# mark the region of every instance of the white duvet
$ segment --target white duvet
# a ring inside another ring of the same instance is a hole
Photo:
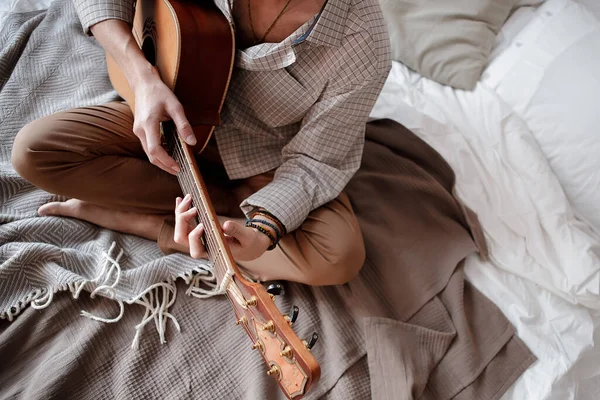
[[[435,148],[452,166],[457,176],[456,193],[480,218],[491,252],[491,263],[484,263],[473,257],[467,261],[467,276],[478,288],[500,307],[517,329],[518,333],[539,359],[520,379],[503,399],[557,399],[600,399],[600,276],[600,239],[587,222],[577,219],[572,206],[536,139],[540,132],[533,132],[511,106],[483,81],[471,92],[455,90],[423,78],[398,63],[394,63],[391,73],[371,116],[375,118],[391,118],[406,126]],[[503,49],[494,52],[495,59],[503,56]]]

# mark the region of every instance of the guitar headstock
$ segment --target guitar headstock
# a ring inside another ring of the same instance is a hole
[[[308,341],[300,340],[291,327],[298,314],[298,308],[293,306],[289,315],[283,315],[276,306],[273,295],[267,292],[263,284],[251,282],[235,274],[232,283],[227,290],[227,294],[235,310],[237,324],[243,327],[252,340],[252,348],[261,354],[267,366],[265,371],[276,380],[285,395],[291,399],[300,399],[320,378],[320,367],[310,350],[318,338],[316,332]]]

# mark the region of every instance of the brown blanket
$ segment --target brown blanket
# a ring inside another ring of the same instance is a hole
[[[483,256],[487,254],[477,220],[453,197],[454,175],[447,163],[430,147],[399,124],[389,121],[369,123],[363,165],[347,189],[361,224],[367,248],[367,261],[359,277],[345,286],[313,288],[289,283],[287,294],[276,302],[283,311],[296,303],[301,311],[295,328],[300,336],[307,336],[315,329],[322,337],[313,350],[322,367],[322,379],[306,398],[345,399],[498,399],[534,360],[498,308],[464,280],[461,264],[465,257],[478,249]],[[171,311],[182,326],[181,334],[170,328],[165,345],[160,345],[148,326],[137,351],[130,350],[134,327],[142,318],[143,308],[129,305],[122,320],[110,325],[78,316],[82,308],[97,315],[114,315],[116,305],[109,300],[83,296],[75,301],[65,293],[57,295],[49,308],[39,311],[28,308],[14,322],[0,321],[0,398],[44,399],[53,398],[137,398],[268,399],[283,398],[270,378],[266,377],[261,358],[250,349],[250,341],[235,324],[231,308],[225,298],[195,299],[183,295],[183,284],[179,282],[179,296]]]

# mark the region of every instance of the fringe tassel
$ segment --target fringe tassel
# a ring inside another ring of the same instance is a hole
[[[103,266],[97,277],[89,282],[98,282],[103,278],[102,283],[91,292],[90,298],[94,298],[96,294],[100,294],[110,299],[115,300],[119,304],[120,310],[119,314],[113,318],[105,318],[94,315],[84,310],[81,311],[81,315],[96,321],[108,323],[118,322],[124,316],[124,306],[123,301],[114,299],[116,295],[115,288],[120,280],[121,274],[121,268],[119,262],[123,254],[122,248],[114,260],[111,255],[116,245],[114,241],[108,251],[109,252],[102,252],[106,259],[106,261]],[[79,286],[74,294],[74,298],[78,297],[85,284],[84,283]],[[116,271],[116,276],[113,283],[109,285],[108,283],[114,271]]]
[[[22,300],[15,305],[8,309],[5,314],[1,315],[2,319],[6,318],[11,322],[13,321],[15,316],[19,315],[24,307],[36,300],[45,295],[46,292],[42,289],[43,290],[35,290],[32,292]]]
[[[206,298],[214,296],[220,294],[220,287],[217,286],[216,280],[214,274],[211,272],[206,270],[202,270],[191,275],[191,278],[186,279],[186,283],[189,284],[186,294],[197,298]]]
[[[158,283],[151,286],[134,299],[128,302],[128,304],[140,304],[146,308],[144,316],[139,324],[135,326],[136,332],[132,345],[133,350],[139,348],[139,338],[144,327],[153,320],[159,336],[160,344],[166,343],[165,334],[169,318],[174,324],[176,329],[180,332],[180,326],[175,317],[168,311],[175,301],[177,293],[177,286],[171,281]]]
[[[122,249],[114,260],[110,255],[116,246],[116,242],[113,242],[108,252],[103,252],[107,262],[103,263],[103,266],[97,277],[91,280],[84,279],[55,287],[49,286],[46,288],[36,289],[30,293],[16,304],[0,315],[1,320],[5,318],[12,322],[16,316],[20,314],[23,309],[30,304],[32,308],[39,310],[48,307],[51,303],[53,299],[53,295],[59,291],[64,291],[69,290],[73,295],[74,299],[78,299],[81,292],[88,283],[93,282],[97,282],[104,277],[103,284],[92,293],[92,297],[101,290],[112,290],[113,296],[109,298],[114,299],[114,289],[120,278],[121,271],[119,261],[123,253]],[[106,322],[116,322],[122,317],[123,311],[122,306],[120,316],[113,319],[107,319],[96,317],[84,311],[81,313],[90,318]],[[105,284],[115,269],[117,270],[117,276],[114,283],[107,288]],[[107,269],[109,264],[111,265],[110,269],[107,274]]]
[[[125,301],[116,299],[116,288],[121,278],[122,270],[119,262],[124,253],[121,249],[115,258],[112,255],[117,245],[114,241],[107,252],[102,252],[105,258],[101,268],[96,277],[90,280],[84,279],[55,287],[50,287],[32,291],[29,295],[5,312],[2,317],[12,321],[29,303],[33,309],[42,309],[47,307],[52,303],[54,292],[70,290],[74,299],[78,299],[83,289],[89,284],[100,284],[91,292],[90,297],[94,298],[98,294],[113,300],[119,304],[119,314],[113,318],[103,318],[82,309],[81,315],[96,321],[107,323],[114,323],[120,321],[124,314],[124,304],[138,304],[145,307],[145,312],[141,322],[135,326],[136,332],[132,344],[132,349],[138,349],[141,335],[145,326],[153,321],[158,333],[161,345],[166,343],[165,335],[168,321],[172,321],[177,331],[181,331],[179,323],[169,310],[176,300],[177,292],[177,287],[173,280],[154,284],[149,287],[136,297]],[[189,272],[181,276],[189,286],[185,294],[198,298],[206,298],[225,293],[232,279],[233,271],[229,271],[218,285],[212,271],[200,269],[193,272]]]

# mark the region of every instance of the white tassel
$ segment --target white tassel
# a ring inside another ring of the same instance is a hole
[[[215,295],[218,289],[213,275],[207,271],[203,271],[194,275],[188,288],[186,291],[186,294],[199,298],[206,298]],[[206,289],[207,286],[210,289]]]
[[[102,284],[92,291],[89,298],[94,298],[96,294],[100,294],[110,299],[115,300],[119,304],[120,310],[119,314],[113,318],[106,318],[100,317],[83,310],[81,311],[81,315],[96,321],[108,323],[118,322],[124,316],[124,306],[123,301],[117,300],[115,299],[116,293],[114,289],[120,280],[121,274],[121,268],[119,262],[123,254],[123,250],[120,251],[114,260],[111,255],[116,245],[114,241],[108,251],[109,252],[102,252],[106,260],[98,276],[89,282],[99,282],[103,277]],[[113,283],[109,285],[107,284],[114,270],[116,270],[116,276]],[[74,295],[76,299],[86,282],[85,282],[75,289],[77,289]],[[111,268],[107,268],[109,264]],[[75,288],[76,284],[72,286]]]
[[[87,280],[83,280],[79,282],[72,282],[68,284],[68,288],[73,295],[73,299],[78,299],[81,292],[85,286],[89,281]]]
[[[135,326],[136,331],[131,348],[138,349],[142,331],[147,324],[154,320],[161,344],[166,343],[165,335],[169,319],[173,323],[177,331],[181,331],[179,323],[169,310],[176,300],[177,292],[176,284],[172,281],[153,284],[133,299],[125,301],[116,300],[116,288],[121,279],[122,270],[119,263],[123,253],[122,249],[114,259],[112,255],[117,243],[113,242],[107,252],[103,252],[104,261],[96,277],[91,280],[85,279],[45,290],[34,290],[24,299],[0,315],[1,318],[6,318],[11,322],[18,315],[27,304],[31,304],[32,308],[39,309],[47,307],[52,301],[54,293],[59,290],[69,290],[73,295],[73,299],[78,299],[82,291],[87,284],[93,283],[100,284],[90,294],[91,299],[99,294],[116,301],[119,305],[119,314],[113,318],[103,318],[82,310],[81,315],[96,321],[107,323],[113,323],[121,320],[124,314],[124,304],[139,304],[145,307],[145,312],[141,322]],[[185,294],[200,298],[206,298],[225,293],[232,281],[233,271],[228,271],[222,281],[217,285],[215,277],[212,271],[202,269],[198,271],[186,272],[182,277],[189,286]],[[243,297],[239,292],[239,301],[243,301]]]
[[[166,343],[165,335],[167,327],[167,323],[169,319],[174,323],[176,329],[180,332],[181,330],[179,323],[173,315],[167,311],[174,304],[177,293],[177,287],[172,281],[167,282],[158,283],[151,286],[135,298],[127,302],[130,304],[139,304],[145,307],[146,310],[141,322],[135,327],[136,333],[132,345],[132,349],[137,349],[139,345],[139,338],[144,327],[149,323],[154,320],[161,344]]]
[[[35,299],[31,302],[31,307],[38,310],[48,307],[51,302],[53,298],[54,291],[50,286],[43,295]]]
[[[99,317],[88,312],[84,310],[82,310],[80,314],[85,317],[89,318],[96,321],[107,323],[113,323],[117,322],[123,317],[124,313],[124,305],[122,301],[117,301],[120,307],[120,310],[119,315],[113,318],[107,318]]]

